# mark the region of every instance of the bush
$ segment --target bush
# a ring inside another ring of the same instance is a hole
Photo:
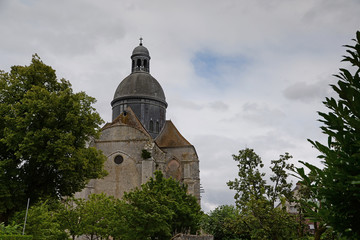
[[[0,240],[32,240],[33,238],[33,236],[29,235],[0,235]]]

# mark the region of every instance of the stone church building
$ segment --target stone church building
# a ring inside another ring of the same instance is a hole
[[[109,174],[102,179],[93,179],[82,192],[76,193],[77,197],[85,198],[92,193],[105,193],[119,198],[123,197],[124,192],[128,192],[146,182],[153,176],[154,171],[161,170],[166,177],[172,177],[177,180],[188,185],[188,192],[195,196],[200,201],[199,160],[195,148],[181,134],[172,122],[166,119],[167,104],[164,92],[160,84],[150,73],[150,57],[148,49],[144,47],[140,38],[140,43],[133,51],[131,57],[131,74],[122,80],[116,90],[111,104],[112,108],[112,123],[106,123],[102,129],[100,138],[93,141],[90,145],[102,150],[107,159],[104,166]]]

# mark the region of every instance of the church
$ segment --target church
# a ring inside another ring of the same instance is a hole
[[[131,57],[131,73],[121,81],[116,90],[111,104],[112,108],[112,122],[105,124],[101,131],[100,138],[92,141],[90,146],[100,149],[107,158],[104,168],[109,174],[102,179],[92,179],[83,191],[76,194],[77,197],[86,198],[91,193],[105,193],[121,199],[124,192],[128,192],[140,186],[153,176],[154,171],[158,170],[162,171],[165,177],[171,177],[187,185],[189,193],[193,195],[200,201],[199,159],[194,146],[189,143],[180,133],[171,120],[166,120],[166,114],[167,104],[164,92],[160,84],[150,73],[150,55],[148,49],[144,47],[140,37],[140,44],[134,48]]]

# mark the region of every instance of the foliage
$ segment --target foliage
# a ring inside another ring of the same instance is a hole
[[[322,235],[327,230],[327,226],[328,210],[326,205],[324,205],[324,201],[318,198],[318,190],[322,188],[321,178],[318,177],[323,174],[321,169],[310,164],[300,161],[300,162],[306,166],[311,170],[309,174],[305,174],[304,168],[297,168],[296,170],[301,179],[301,189],[300,193],[302,196],[298,201],[299,209],[304,213],[304,217],[315,223],[314,224],[314,229],[315,233],[314,236],[314,240],[320,240]]]
[[[42,62],[38,56],[34,54],[30,66],[12,66],[9,74],[0,70],[0,132],[0,220],[6,221],[13,212],[25,208],[27,197],[34,203],[41,198],[58,198],[72,194],[83,189],[88,180],[104,176],[103,164],[105,159],[101,152],[91,147],[87,148],[86,145],[91,137],[98,137],[99,125],[103,122],[92,106],[96,99],[87,96],[84,92],[74,93],[69,82],[63,79],[58,80],[54,70]]]
[[[259,199],[263,198],[265,192],[268,187],[265,180],[263,178],[266,174],[260,172],[259,167],[262,168],[264,166],[260,157],[251,149],[247,148],[239,151],[239,155],[233,155],[233,159],[238,162],[238,166],[239,170],[238,174],[239,178],[235,178],[235,180],[227,183],[230,189],[236,190],[236,193],[234,197],[236,201],[236,205],[241,209],[245,208],[248,201],[252,198]]]
[[[142,153],[141,155],[143,159],[147,159],[151,157],[151,153],[149,152],[145,149],[144,150],[143,148]]]
[[[187,187],[171,178],[165,179],[160,171],[156,171],[155,176],[146,183],[141,186],[141,189],[137,189],[129,193],[125,193],[124,197],[125,203],[119,206],[119,213],[122,217],[118,226],[122,228],[121,235],[121,239],[160,239],[168,239],[177,232],[186,232],[195,233],[199,228],[199,224],[202,214],[196,198],[194,196],[187,194]]]
[[[277,208],[272,208],[268,201],[251,199],[247,204],[247,209],[241,212],[233,206],[221,206],[212,211],[202,219],[202,226],[205,231],[213,235],[215,240],[255,239],[297,239],[296,222],[293,216],[281,209]]]
[[[235,180],[227,183],[230,189],[236,190],[235,198],[237,207],[242,210],[247,207],[247,204],[251,199],[260,200],[264,199],[270,202],[274,206],[275,201],[281,200],[283,197],[291,201],[291,191],[292,184],[287,182],[288,172],[294,169],[293,165],[287,162],[293,157],[287,153],[280,155],[280,159],[271,161],[272,166],[270,167],[273,174],[269,177],[273,184],[271,185],[266,184],[265,174],[260,171],[264,166],[260,157],[252,149],[247,148],[239,151],[239,155],[233,155],[233,159],[238,162],[238,166],[239,170],[238,174],[239,178],[235,178]]]
[[[279,159],[270,161],[272,165],[270,168],[274,174],[269,177],[273,185],[268,188],[268,192],[267,194],[273,206],[277,200],[281,200],[284,198],[290,202],[293,201],[292,190],[292,183],[286,181],[289,175],[289,171],[293,172],[294,168],[293,164],[289,164],[287,161],[293,157],[287,153],[283,154],[285,155],[280,155]]]
[[[187,194],[187,188],[173,179],[165,179],[160,172],[155,172],[155,179],[151,178],[149,182],[142,185],[142,189],[138,189],[125,195],[126,201],[115,199],[114,197],[103,194],[90,194],[87,199],[81,199],[70,197],[60,201],[51,201],[39,202],[31,207],[29,210],[26,228],[26,233],[34,236],[34,240],[57,239],[59,240],[68,239],[69,234],[73,240],[80,236],[90,240],[99,239],[134,239],[168,239],[176,232],[196,232],[199,228],[199,221],[202,215],[200,208],[195,197]],[[23,211],[14,216],[13,220],[19,224],[24,221],[25,212]]]
[[[22,232],[22,226],[13,222],[12,224],[8,224],[6,227],[4,223],[0,223],[0,235],[20,235]]]
[[[213,235],[215,240],[226,240],[237,239],[243,237],[237,230],[233,228],[237,220],[239,215],[239,211],[233,206],[229,205],[223,205],[218,207],[209,213],[204,215],[202,219],[201,224],[202,229],[208,233]]]
[[[303,169],[300,169],[300,174],[303,178],[303,182],[312,192],[318,201],[312,204],[321,204],[322,212],[319,212],[316,217],[321,218],[336,231],[352,239],[360,239],[360,132],[360,39],[360,33],[358,30],[356,37],[354,46],[346,45],[348,56],[344,56],[342,61],[349,63],[356,69],[350,71],[341,67],[339,75],[335,75],[338,80],[337,85],[331,85],[332,89],[338,94],[338,99],[328,97],[323,103],[327,107],[329,112],[318,112],[321,118],[319,121],[324,124],[321,128],[323,133],[328,136],[328,140],[327,144],[322,144],[316,141],[309,140],[315,148],[319,150],[321,154],[318,158],[322,159],[325,166],[322,170],[310,164],[305,165],[316,175],[317,184],[311,184],[305,176]]]
[[[241,212],[239,219],[241,222],[239,229],[243,232],[249,231],[248,232],[252,239],[272,239],[277,240],[284,239],[294,239],[297,237],[297,233],[296,222],[295,217],[288,213],[285,209],[279,208],[274,208],[271,201],[264,199],[256,199],[252,198],[247,204],[246,211]]]
[[[271,161],[271,165],[272,174],[269,179],[273,182],[269,186],[264,178],[266,174],[260,171],[264,166],[260,157],[251,149],[247,148],[239,151],[239,155],[233,155],[233,159],[238,162],[238,166],[239,170],[238,175],[240,177],[227,183],[230,188],[236,190],[235,198],[237,207],[240,211],[237,221],[232,226],[235,232],[242,235],[246,239],[292,239],[297,235],[296,222],[294,217],[287,213],[285,209],[274,207],[275,202],[279,201],[284,202],[285,200],[292,201],[291,183],[287,182],[288,172],[293,170],[293,165],[288,163],[288,159],[293,158],[287,153],[280,155],[280,159]]]
[[[115,219],[115,201],[114,197],[110,196],[105,196],[107,195],[103,194],[91,194],[87,200],[83,202],[83,205],[81,211],[83,213],[82,218],[83,218],[81,226],[83,226],[82,233],[88,236],[88,239],[95,239],[95,235],[96,236],[107,239],[111,235],[112,231],[112,227],[114,226],[113,222]]]
[[[68,234],[62,229],[56,213],[60,203],[57,201],[45,201],[43,202],[39,202],[29,208],[26,225],[25,232],[28,235],[32,235],[34,240],[63,240],[68,239]],[[16,214],[13,219],[16,223],[20,224],[24,222],[25,216],[25,211],[21,211]]]
[[[323,240],[346,240],[347,238],[336,232],[335,232],[333,228],[329,227],[330,228],[327,228],[325,232],[322,234],[320,239]]]
[[[0,235],[0,240],[32,240],[33,238],[32,236],[26,235]]]
[[[89,195],[88,199],[74,198],[74,197],[65,199],[58,211],[57,218],[61,226],[61,228],[69,233],[73,239],[82,235],[90,239],[102,238],[107,239],[111,236],[115,236],[118,225],[122,216],[117,214],[117,205],[121,202],[113,197],[102,194],[93,194]]]
[[[57,218],[60,225],[61,229],[68,231],[69,235],[71,236],[73,240],[77,237],[83,234],[83,223],[84,213],[83,209],[84,203],[85,200],[80,198],[70,197],[65,199],[64,199],[60,205],[59,204],[59,209],[57,211]]]

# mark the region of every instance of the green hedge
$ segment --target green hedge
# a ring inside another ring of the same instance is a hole
[[[29,235],[0,235],[0,240],[32,240],[33,238],[33,236]]]

